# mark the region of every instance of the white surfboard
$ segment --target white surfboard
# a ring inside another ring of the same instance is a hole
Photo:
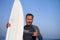
[[[23,40],[23,32],[24,22],[23,11],[22,6],[19,0],[15,0],[13,5],[10,17],[9,22],[11,25],[11,26],[7,29],[6,40]]]

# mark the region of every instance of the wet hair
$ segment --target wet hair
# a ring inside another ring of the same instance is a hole
[[[32,16],[32,19],[34,17],[33,14],[29,13],[26,15],[26,19],[28,15],[29,16]]]

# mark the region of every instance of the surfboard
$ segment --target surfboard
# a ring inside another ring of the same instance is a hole
[[[12,25],[9,27],[8,27],[6,36],[6,40],[23,40],[23,32],[24,28],[23,30],[24,24],[24,20],[23,13],[23,9],[20,1],[19,0],[15,0],[12,8],[11,14],[9,19],[9,23]]]

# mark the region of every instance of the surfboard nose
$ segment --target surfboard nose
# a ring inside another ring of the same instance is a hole
[[[16,0],[14,1],[18,1],[20,0]]]

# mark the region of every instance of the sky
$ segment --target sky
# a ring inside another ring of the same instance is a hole
[[[43,38],[50,39],[60,39],[60,0],[20,0],[23,8],[24,16],[24,20],[27,13],[30,13],[34,15],[33,25],[37,25],[40,30],[40,32],[43,37]],[[6,24],[9,20],[10,15],[14,1],[15,0],[0,0],[0,38],[3,37],[3,39],[6,35],[7,27],[6,29]]]

